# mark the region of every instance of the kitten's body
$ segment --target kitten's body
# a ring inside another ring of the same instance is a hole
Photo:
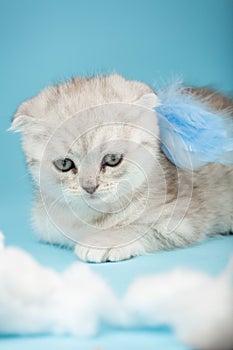
[[[189,245],[206,237],[221,233],[228,233],[233,230],[233,166],[226,166],[214,163],[206,165],[194,171],[178,169],[164,155],[156,138],[159,134],[155,113],[151,111],[158,101],[152,90],[143,83],[128,81],[116,75],[106,77],[86,79],[75,79],[71,82],[48,88],[34,98],[22,104],[16,114],[13,127],[23,131],[23,145],[32,174],[36,184],[36,193],[33,214],[34,225],[42,241],[71,246],[77,241],[76,252],[81,259],[91,261],[115,261],[128,258],[132,256],[153,252],[157,250]],[[107,169],[106,173],[93,165],[97,158],[87,159],[92,152],[103,152],[98,147],[114,139],[120,140],[126,154],[131,161],[127,167],[124,163],[117,169]],[[120,212],[111,202],[103,203],[104,211],[92,209],[92,204],[100,209],[97,196],[112,196],[116,179],[127,181],[126,196],[133,196]],[[52,160],[59,156],[65,157],[70,151],[74,158],[78,153],[82,153],[82,160],[76,174],[57,174],[52,167]],[[207,97],[216,109],[231,107],[231,102],[217,94],[213,95],[205,90],[196,90],[192,92]],[[86,115],[99,127],[79,138],[76,145],[75,135],[80,133],[86,123]],[[97,177],[99,182],[96,197],[83,192],[84,184],[91,181],[96,181]],[[82,116],[83,111],[70,123],[71,117],[84,110],[99,105],[106,105],[103,110],[94,109]],[[150,122],[152,117],[155,124],[151,126],[152,137],[144,132],[147,117]],[[107,131],[103,129],[108,117],[106,110],[110,113],[109,105],[114,107]],[[64,199],[63,192],[59,192],[59,184],[66,193],[69,207]],[[126,124],[136,121],[136,128],[130,129]],[[131,110],[135,110],[135,117],[127,114]],[[54,141],[50,139],[57,127]],[[110,123],[122,123],[119,128]],[[133,187],[128,194],[129,183]],[[139,167],[133,168],[133,161]],[[140,174],[145,171],[145,178]],[[140,145],[138,149],[133,143]],[[148,154],[152,154],[151,161]]]

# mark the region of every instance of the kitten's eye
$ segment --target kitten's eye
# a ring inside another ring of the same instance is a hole
[[[63,159],[59,159],[53,162],[56,168],[61,171],[64,172],[66,172],[76,167],[75,166],[75,165],[73,161],[67,158]]]
[[[114,153],[116,154],[109,154],[105,155],[102,161],[102,166],[109,166],[113,167],[119,165],[121,162],[123,158],[123,155],[119,153]]]

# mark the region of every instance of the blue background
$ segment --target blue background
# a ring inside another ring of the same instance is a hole
[[[229,0],[103,0],[33,0],[0,0],[0,119],[0,228],[5,233],[7,244],[16,244],[31,252],[41,263],[62,270],[76,259],[71,251],[59,249],[38,243],[32,233],[29,216],[32,191],[32,186],[25,167],[19,136],[5,131],[10,125],[10,120],[19,104],[24,100],[39,92],[44,86],[78,75],[88,75],[101,72],[106,73],[115,71],[129,78],[142,80],[153,86],[158,83],[163,84],[178,76],[183,76],[185,83],[197,85],[210,85],[228,94],[232,94],[233,68],[233,1]],[[216,239],[191,248],[169,252],[163,252],[147,257],[140,257],[127,262],[115,264],[92,265],[92,268],[104,276],[118,293],[123,293],[131,280],[139,274],[164,271],[176,266],[188,266],[215,274],[222,270],[233,250],[231,236],[220,239]],[[0,342],[0,349],[47,349],[55,347],[59,349],[93,349],[100,345],[104,350],[125,349],[185,349],[168,329],[161,329],[156,331],[126,332],[127,331],[107,332],[91,339],[77,339],[73,337],[23,337],[19,338],[3,337]]]

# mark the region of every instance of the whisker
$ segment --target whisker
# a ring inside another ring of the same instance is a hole
[[[65,197],[62,195],[60,196],[53,201],[48,208],[48,210],[46,211],[50,212],[52,208],[53,209],[59,201],[63,198]]]

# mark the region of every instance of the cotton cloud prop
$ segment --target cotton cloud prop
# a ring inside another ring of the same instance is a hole
[[[76,262],[64,272],[60,274],[51,269],[41,266],[27,253],[20,249],[13,247],[4,247],[3,236],[0,234],[0,334],[64,333],[86,336],[90,336],[98,332],[101,322],[122,327],[155,326],[167,324],[173,328],[177,336],[186,344],[197,349],[231,349],[233,345],[233,334],[232,330],[233,316],[232,262],[221,276],[214,278],[201,273],[183,269],[177,269],[167,273],[139,278],[131,285],[122,299],[117,298],[101,277],[91,271],[88,265]]]

